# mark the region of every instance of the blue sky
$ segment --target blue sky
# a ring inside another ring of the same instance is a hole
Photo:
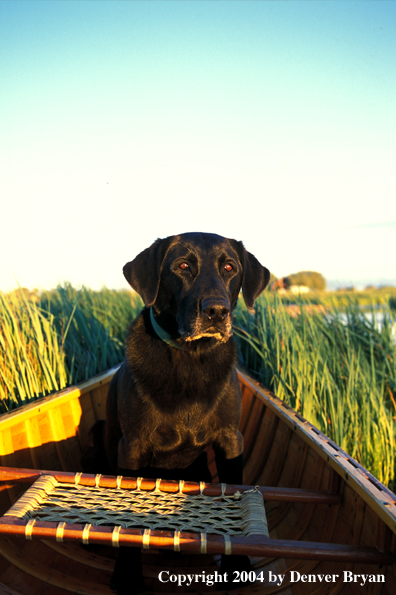
[[[2,231],[0,237],[0,289],[9,290],[18,281],[22,286],[48,288],[66,280],[76,285],[126,287],[121,266],[158,238],[187,231],[208,231],[239,239],[278,277],[300,270],[317,270],[340,284],[396,282],[395,258],[396,206],[396,3],[391,1],[212,1],[101,1],[35,2],[0,2],[0,147]]]

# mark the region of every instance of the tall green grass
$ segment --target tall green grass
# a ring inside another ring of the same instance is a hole
[[[300,300],[301,316],[291,317],[289,306],[272,293],[267,292],[257,300],[253,315],[240,300],[235,313],[234,326],[241,360],[246,368],[277,395],[319,428],[393,490],[395,486],[396,345],[394,332],[396,313],[391,307],[383,306],[384,322],[380,325],[375,319],[376,310],[373,305],[371,320],[352,298],[342,304],[316,298],[316,302],[326,306],[327,314],[309,314],[304,301]],[[142,306],[140,298],[128,291],[76,289],[67,284],[35,296],[22,291],[0,295],[0,412],[5,412],[38,397],[87,379],[121,362],[124,356],[125,331]]]
[[[65,354],[60,340],[54,328],[54,317],[49,313],[45,313],[22,294],[13,294],[6,296],[0,293],[0,407],[1,413],[23,404],[33,398],[64,388],[67,383],[67,370],[65,360]]]
[[[0,295],[0,412],[8,411],[33,399],[85,380],[121,362],[124,355],[124,341],[127,328],[142,306],[139,296],[128,291],[113,291],[106,289],[96,292],[85,289],[78,290],[67,284],[52,291],[45,292],[34,300],[22,291]]]
[[[267,294],[257,300],[254,315],[241,305],[236,312],[235,329],[242,362],[258,379],[303,416],[319,428],[387,485],[394,486],[395,472],[395,424],[396,350],[392,327],[395,323],[395,316],[389,308],[384,308],[382,325],[375,321],[376,310],[372,309],[372,320],[365,315],[356,303],[351,302],[340,310],[334,308],[325,315],[308,314],[301,300],[301,316],[291,317],[285,305],[275,296]]]
[[[123,360],[125,337],[127,328],[142,306],[139,296],[128,291],[117,291],[105,289],[98,292],[83,288],[77,291],[70,284],[66,284],[55,291],[43,293],[40,300],[40,306],[53,317],[55,329],[62,343],[66,358],[68,373],[68,383],[73,384],[89,378],[100,372],[112,367]]]

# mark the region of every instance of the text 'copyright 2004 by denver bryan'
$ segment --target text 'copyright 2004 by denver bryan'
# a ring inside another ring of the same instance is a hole
[[[230,581],[236,583],[258,582],[267,582],[279,586],[285,583],[295,583],[299,582],[308,583],[335,583],[339,582],[350,583],[357,583],[360,587],[368,583],[385,583],[385,574],[359,574],[348,571],[344,571],[340,574],[303,574],[293,570],[282,574],[276,574],[271,571],[245,572],[234,571],[230,577],[228,573],[220,573],[217,571],[210,573],[203,572],[199,574],[177,574],[166,571],[161,571],[158,576],[161,583],[172,583],[178,586],[190,586],[194,583],[200,583],[209,586],[219,583]]]

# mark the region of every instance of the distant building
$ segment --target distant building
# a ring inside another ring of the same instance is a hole
[[[290,294],[291,293],[297,295],[304,293],[308,293],[310,290],[310,288],[304,285],[293,285],[289,287]]]
[[[284,281],[284,278],[277,278],[271,285],[271,290],[274,291],[285,290],[286,288]]]
[[[307,293],[311,290],[308,286],[302,285],[289,285],[285,282],[285,278],[279,278],[272,283],[271,288],[272,291],[276,291],[280,294],[284,294],[288,292],[293,293],[291,294],[298,295],[303,293]]]

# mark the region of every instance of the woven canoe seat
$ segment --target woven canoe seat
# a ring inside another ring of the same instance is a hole
[[[187,549],[182,546],[197,542],[201,554],[208,551],[208,541],[222,543],[218,553],[232,553],[231,536],[261,536],[269,538],[263,498],[258,488],[248,486],[241,491],[229,489],[224,483],[219,486],[204,483],[196,484],[188,482],[165,482],[148,480],[136,479],[134,488],[130,489],[131,478],[107,478],[87,476],[78,473],[65,481],[60,481],[53,475],[41,475],[2,517],[1,522],[3,526],[11,523],[16,528],[14,532],[23,533],[28,540],[37,537],[54,538],[58,541],[78,540],[84,543],[109,543],[116,547],[121,544],[140,545],[144,548],[155,547],[169,547],[171,539],[174,550]],[[219,542],[219,537],[213,541],[212,536],[222,536]]]
[[[171,549],[188,553],[235,554],[273,558],[307,559],[368,564],[392,564],[395,555],[372,547],[300,540],[269,538],[263,500],[305,503],[310,507],[316,502],[326,506],[338,503],[338,499],[330,493],[304,489],[239,486],[129,478],[11,468],[1,468],[9,481],[34,483],[0,519],[0,535],[19,535],[29,539],[52,539],[57,541],[140,547],[144,549]]]

